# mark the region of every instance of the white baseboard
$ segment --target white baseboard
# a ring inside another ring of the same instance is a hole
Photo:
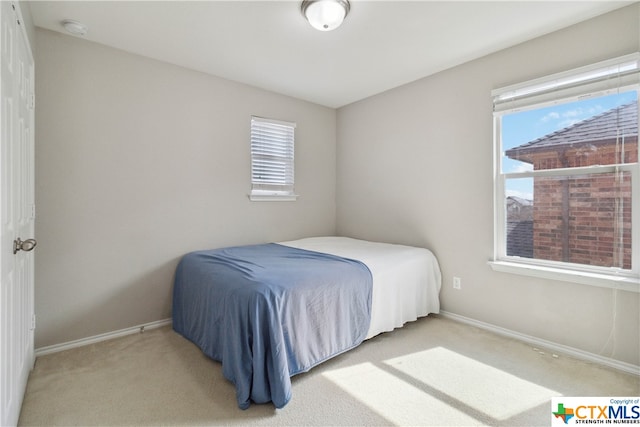
[[[640,376],[640,366],[631,364],[552,342],[517,332],[487,323],[442,310],[439,315],[446,318],[473,326],[504,336],[519,340],[540,348],[544,348],[554,353],[562,353],[580,359],[610,367],[628,373]],[[81,339],[39,348],[34,351],[36,357],[66,350],[141,332],[141,331],[158,328],[172,323],[172,318],[153,322]]]
[[[640,366],[635,365],[581,350],[571,347],[538,338],[487,323],[469,318],[453,313],[441,310],[440,316],[456,321],[480,328],[497,334],[525,342],[539,348],[547,349],[549,352],[563,354],[579,359],[599,364],[635,375],[640,376]]]
[[[138,333],[143,332],[146,330],[155,329],[172,323],[172,319],[169,318],[119,330],[68,342],[39,348],[35,350],[35,356],[37,357],[70,349],[80,347],[99,342]]]

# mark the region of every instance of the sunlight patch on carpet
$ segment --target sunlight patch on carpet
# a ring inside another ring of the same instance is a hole
[[[325,377],[380,415],[395,425],[450,425],[454,426],[467,425],[478,425],[479,421],[408,383],[402,379],[368,362],[345,368],[333,370],[323,373]]]
[[[384,362],[388,366],[458,401],[467,406],[496,420],[504,420],[543,404],[549,403],[552,397],[561,395],[559,391],[552,390],[442,347],[435,348],[391,359]]]

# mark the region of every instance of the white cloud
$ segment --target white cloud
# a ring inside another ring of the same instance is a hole
[[[528,163],[520,162],[514,165],[513,165],[510,172],[512,173],[516,173],[533,171],[533,165]]]
[[[563,118],[572,118],[582,116],[584,115],[584,110],[581,108],[577,108],[577,109],[565,111],[562,115]]]
[[[559,113],[554,111],[549,113],[542,118],[541,121],[545,123],[552,120],[556,120],[560,118],[560,114]]]
[[[571,126],[582,121],[582,119],[569,119],[561,121],[557,124],[557,128],[559,129],[563,129]]]
[[[553,111],[548,113],[539,120],[543,123],[550,123],[557,129],[562,129],[573,125],[579,122],[599,114],[605,110],[601,105],[594,105],[586,108],[584,107],[579,107],[569,110],[558,112],[560,111]]]

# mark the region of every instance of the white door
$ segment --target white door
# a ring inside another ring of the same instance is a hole
[[[35,206],[34,201],[34,107],[33,61],[17,2],[0,1],[0,19],[1,23],[0,42],[1,46],[0,133],[1,139],[0,162],[0,245],[0,425],[4,426],[17,424],[28,376],[34,362],[34,255],[30,251],[35,246],[34,233]]]

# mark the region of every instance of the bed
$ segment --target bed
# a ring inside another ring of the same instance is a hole
[[[291,399],[291,377],[355,347],[367,339],[402,326],[406,323],[439,311],[439,293],[441,285],[441,273],[435,256],[427,249],[401,245],[372,242],[343,237],[315,237],[291,241],[190,252],[183,257],[176,269],[173,297],[173,329],[197,345],[208,357],[221,362],[224,376],[235,385],[237,405],[244,410],[252,403],[272,403],[278,408],[284,407]]]

